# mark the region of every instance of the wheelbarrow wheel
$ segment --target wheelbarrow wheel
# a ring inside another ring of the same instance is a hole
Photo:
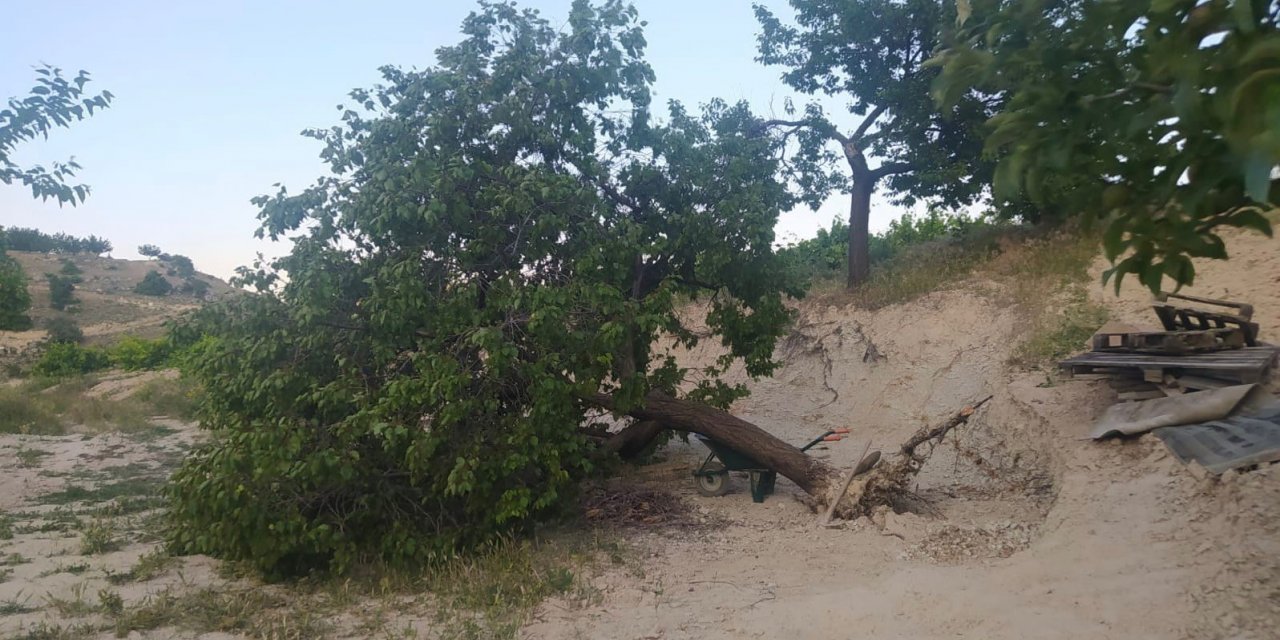
[[[695,476],[696,489],[700,495],[708,497],[716,497],[724,495],[729,492],[729,480],[727,471],[720,471],[722,472]]]

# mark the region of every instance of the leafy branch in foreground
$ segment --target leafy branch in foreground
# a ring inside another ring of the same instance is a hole
[[[1166,276],[1177,285],[1192,284],[1196,272],[1191,258],[1227,258],[1227,248],[1218,233],[1223,227],[1247,227],[1271,235],[1271,225],[1264,213],[1280,202],[1280,181],[1275,180],[1280,154],[1280,3],[1270,0],[1160,0],[1153,2],[1097,2],[1086,0],[958,0],[958,23],[930,64],[943,70],[934,85],[935,97],[944,108],[974,90],[1008,96],[1003,110],[990,120],[986,151],[999,157],[993,189],[997,198],[1026,198],[1037,203],[1054,202],[1074,214],[1105,222],[1104,248],[1114,265],[1106,274],[1118,289],[1125,274],[1134,274],[1149,289],[1159,291]]]
[[[73,78],[67,79],[58,68],[44,65],[36,68],[37,80],[27,97],[10,97],[6,109],[0,109],[0,182],[7,184],[19,183],[30,188],[33,196],[42,200],[54,199],[60,204],[76,204],[84,201],[89,192],[89,186],[67,184],[80,167],[73,159],[63,162],[56,162],[49,168],[38,165],[23,168],[9,158],[18,144],[39,138],[47,138],[50,131],[57,127],[67,127],[74,121],[93,115],[95,109],[106,109],[113,97],[108,90],[96,95],[85,95],[84,88],[89,81],[89,74],[82,70]]]

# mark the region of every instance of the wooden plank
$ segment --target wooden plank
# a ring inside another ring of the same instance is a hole
[[[1242,349],[1210,353],[1175,356],[1152,354],[1098,352],[1089,352],[1061,361],[1061,365],[1085,365],[1093,367],[1186,368],[1240,369],[1249,370],[1269,367],[1276,356],[1276,349],[1269,347],[1252,347]]]

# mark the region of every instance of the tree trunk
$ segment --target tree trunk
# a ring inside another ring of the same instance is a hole
[[[600,449],[603,454],[615,454],[625,460],[634,458],[646,450],[653,441],[666,428],[662,423],[652,420],[638,420],[618,432],[604,442]]]
[[[833,482],[838,481],[838,471],[752,424],[727,412],[696,402],[652,391],[646,398],[643,407],[634,408],[626,413],[642,421],[654,421],[673,429],[701,434],[740,452],[791,480],[807,493],[824,500]],[[595,404],[608,409],[615,407],[611,397],[604,394],[598,394],[589,399]]]
[[[854,184],[852,192],[848,225],[847,288],[851,289],[866,281],[869,275],[869,219],[871,195],[874,190],[874,179],[866,172],[855,171]]]

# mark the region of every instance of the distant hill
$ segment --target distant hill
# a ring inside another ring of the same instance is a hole
[[[8,254],[20,264],[27,276],[32,305],[29,313],[36,328],[23,332],[0,332],[0,350],[21,350],[45,337],[44,325],[50,318],[67,315],[79,323],[88,344],[106,344],[126,335],[152,338],[161,335],[167,320],[235,291],[229,284],[213,276],[198,272],[192,277],[209,287],[202,297],[179,292],[186,279],[170,274],[171,266],[162,260],[126,260],[82,254],[71,255],[8,250]],[[50,308],[50,294],[46,273],[59,274],[65,259],[79,267],[81,280],[73,293],[80,301],[73,313],[61,312]],[[174,293],[164,296],[152,296],[136,293],[133,288],[152,270],[158,271],[174,289]]]

